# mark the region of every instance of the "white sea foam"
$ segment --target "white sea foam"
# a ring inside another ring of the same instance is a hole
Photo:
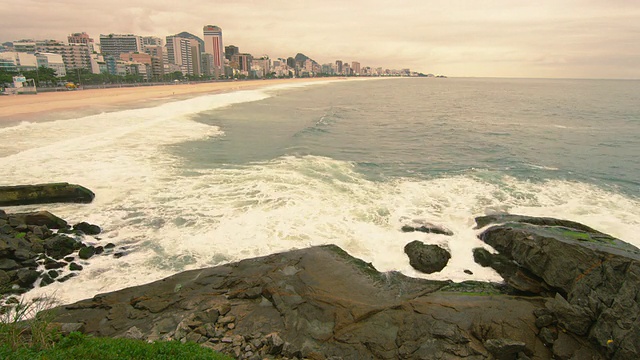
[[[639,201],[586,184],[555,180],[541,183],[534,183],[501,176],[495,180],[486,174],[471,173],[428,180],[400,179],[384,182],[369,181],[351,163],[318,156],[285,157],[235,168],[184,169],[179,158],[171,156],[166,146],[188,140],[223,135],[219,129],[192,121],[188,117],[203,111],[240,102],[259,100],[270,96],[262,90],[208,96],[165,104],[159,107],[96,115],[85,118],[34,124],[19,142],[12,145],[0,160],[4,172],[3,183],[10,184],[57,181],[67,181],[84,185],[97,192],[96,200],[90,205],[64,204],[46,206],[53,212],[73,222],[86,221],[102,225],[104,231],[98,244],[115,243],[118,248],[126,247],[127,255],[118,259],[108,256],[97,256],[82,262],[84,269],[73,279],[34,290],[31,295],[54,292],[64,302],[76,301],[99,293],[149,282],[183,270],[213,265],[307,246],[334,243],[383,271],[398,270],[410,276],[460,281],[470,279],[500,281],[496,273],[473,263],[471,248],[485,245],[478,239],[473,220],[475,216],[498,211],[572,219],[639,245],[636,233],[640,226]],[[404,244],[414,240],[443,245],[450,249],[453,257],[442,273],[429,275],[420,274],[411,268],[403,251]],[[455,236],[400,232],[400,226],[407,219],[421,218],[451,229]],[[12,133],[5,139],[13,139],[17,133]],[[473,275],[464,274],[465,269],[471,270]]]

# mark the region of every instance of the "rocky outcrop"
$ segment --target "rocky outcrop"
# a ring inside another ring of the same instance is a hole
[[[500,262],[511,261],[510,267],[527,274],[531,284],[538,282],[541,294],[554,295],[545,301],[545,308],[537,312],[536,325],[541,329],[539,335],[552,349],[557,358],[569,358],[583,352],[585,344],[594,344],[611,359],[640,359],[640,265],[640,250],[632,245],[578,223],[558,219],[529,217],[512,215],[500,215],[477,218],[479,228],[496,222],[501,224],[489,228],[480,235],[481,239],[498,251],[503,258]],[[567,334],[579,335],[571,341],[567,341]]]
[[[174,340],[195,342],[240,359],[280,358],[345,359],[638,359],[639,290],[638,249],[610,236],[576,223],[556,219],[501,215],[478,218],[478,226],[487,227],[479,237],[498,252],[478,248],[474,250],[474,259],[483,266],[491,266],[505,278],[505,284],[470,282],[457,283],[410,278],[396,272],[380,273],[369,264],[350,256],[336,246],[330,245],[292,251],[210,268],[187,271],[156,282],[113,292],[51,310],[61,329],[75,328],[96,336],[125,337],[146,340]],[[15,280],[29,282],[34,276],[33,272],[21,271]],[[47,263],[53,272],[50,281],[54,281],[59,260],[51,259]],[[95,256],[97,249],[86,247],[81,257]],[[12,266],[13,257],[2,266]]]
[[[83,267],[73,262],[75,258],[74,253],[85,248],[90,248],[91,255],[96,254],[99,247],[88,246],[81,241],[83,233],[78,230],[72,232],[66,221],[46,211],[37,212],[8,214],[0,209],[0,294],[22,294],[35,286],[40,278],[39,286],[46,286],[55,281],[65,281],[76,275]],[[86,224],[92,229],[100,228],[94,225]]]
[[[552,354],[538,335],[534,310],[544,308],[544,300],[538,297],[520,297],[503,294],[501,286],[478,283],[456,283],[409,278],[394,272],[382,274],[366,263],[349,255],[336,246],[327,245],[251,259],[212,268],[187,271],[153,283],[104,294],[56,309],[56,321],[62,324],[82,323],[85,332],[99,336],[128,337],[145,340],[170,339],[195,342],[241,359],[259,359],[269,356],[292,358],[397,359],[491,359],[497,351],[504,359],[549,359]],[[590,347],[591,354],[597,357],[599,353]]]
[[[91,203],[96,195],[88,189],[79,185],[64,183],[51,183],[49,184],[9,186],[0,186],[0,206],[11,206],[35,204],[56,203],[60,202],[67,203]]]
[[[428,245],[416,240],[409,243],[404,247],[404,251],[408,256],[410,260],[410,265],[417,270],[428,274],[441,271],[447,264],[451,256],[449,252],[437,245]]]

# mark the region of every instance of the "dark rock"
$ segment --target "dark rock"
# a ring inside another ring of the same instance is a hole
[[[549,315],[544,315],[539,317],[538,317],[535,322],[536,327],[541,328],[543,328],[553,324],[554,323],[554,319],[553,316]]]
[[[73,229],[82,231],[84,234],[89,235],[96,235],[100,234],[101,230],[99,226],[87,223],[88,222],[82,222],[73,226]]]
[[[12,270],[17,269],[20,267],[18,263],[15,261],[11,259],[6,258],[2,258],[1,260],[0,258],[0,270]]]
[[[104,247],[106,249],[111,249],[115,248],[115,244],[111,243],[107,243]]]
[[[38,255],[28,250],[30,249],[20,248],[15,251],[14,254],[13,258],[17,260],[22,261],[35,258]]]
[[[60,259],[72,253],[80,247],[80,243],[74,239],[68,236],[64,235],[57,235],[52,237],[45,240],[44,245],[45,250],[47,255],[51,257],[56,259]]]
[[[545,344],[545,345],[550,346],[554,343],[556,338],[558,337],[557,332],[552,331],[552,330],[547,327],[545,327],[540,330],[539,336]]]
[[[449,252],[436,245],[426,245],[421,242],[416,240],[406,245],[404,251],[409,257],[411,266],[420,271],[426,273],[431,273],[441,271],[447,264],[451,256]]]
[[[63,258],[63,260],[69,263],[74,261],[75,259],[75,257],[73,256],[67,256]]]
[[[55,269],[59,269],[64,267],[68,264],[62,261],[56,261],[52,259],[46,259],[44,265],[47,270]]]
[[[83,270],[83,266],[80,265],[74,262],[73,262],[69,264],[69,269],[72,271],[79,271]]]
[[[266,344],[267,348],[266,353],[272,355],[276,355],[280,354],[283,348],[285,342],[282,339],[277,333],[271,333],[266,336]]]
[[[95,255],[98,255],[103,253],[104,251],[104,247],[102,246],[96,246],[95,249]]]
[[[415,221],[414,219],[414,223],[410,225],[403,225],[400,231],[407,232],[418,232],[438,234],[450,236],[454,235],[452,231],[441,226],[422,221]]]
[[[527,345],[523,342],[510,339],[501,338],[499,339],[490,339],[485,341],[484,344],[487,350],[492,354],[493,354],[496,360],[509,360],[516,359],[518,353],[523,352]]]
[[[504,256],[516,262],[518,266],[542,281],[553,291],[558,295],[545,304],[558,322],[558,326],[566,330],[572,340],[554,342],[554,352],[558,357],[585,351],[589,343],[597,344],[600,350],[611,358],[622,359],[640,358],[640,323],[640,299],[637,295],[637,290],[640,286],[640,250],[634,246],[580,224],[564,220],[541,218],[503,216],[497,219],[479,218],[478,227],[495,221],[506,222],[502,225],[490,227],[481,234],[481,238]],[[612,341],[617,345],[611,348]],[[575,335],[584,335],[586,339]]]
[[[474,261],[484,267],[490,267],[497,271],[509,285],[519,292],[533,294],[545,294],[550,291],[549,286],[543,281],[525,269],[520,267],[512,260],[501,254],[492,254],[487,250],[483,248],[473,248]]]
[[[5,211],[1,209],[0,210],[0,220],[7,220],[8,218],[8,217]]]
[[[11,279],[5,270],[0,270],[0,289],[1,289],[3,285],[8,284],[11,280]]]
[[[94,199],[95,194],[82,186],[65,183],[52,183],[50,184],[27,185],[11,186],[0,186],[0,206],[9,206],[65,202],[78,203],[89,203]]]
[[[465,274],[472,275],[473,275],[473,272],[471,270],[466,269],[463,271]]]
[[[59,272],[55,270],[51,270],[46,273],[53,279],[57,278],[59,276]]]
[[[74,272],[66,275],[57,279],[58,282],[65,282],[73,277],[77,276],[78,274]]]
[[[37,280],[40,275],[41,274],[37,271],[28,269],[18,269],[17,272],[18,283],[23,287],[32,287],[34,282]]]
[[[95,253],[95,247],[91,246],[87,246],[81,248],[78,253],[79,258],[85,260],[91,258]]]
[[[565,329],[570,331],[578,335],[587,335],[587,334],[595,319],[595,315],[590,309],[576,305],[569,304],[560,294],[556,294],[556,298],[547,301],[546,306],[558,319],[558,325]]]
[[[28,260],[24,260],[20,263],[22,267],[26,268],[30,268],[33,269],[37,268],[39,264],[37,263],[35,259],[26,259]]]
[[[15,231],[13,229],[9,224],[3,224],[5,225],[0,225],[0,234],[10,234]]]
[[[54,215],[47,211],[38,211],[40,212],[19,213],[11,214],[11,217],[27,225],[40,226],[46,226],[47,229],[58,229],[63,228],[67,226],[67,222],[64,220]]]
[[[40,285],[41,287],[46,286],[54,282],[54,280],[47,274],[49,273],[46,273],[41,276],[41,280]]]
[[[606,235],[585,225],[573,221],[544,217],[537,217],[507,214],[501,214],[497,215],[491,215],[478,217],[474,218],[477,225],[476,228],[482,228],[488,225],[493,224],[518,223],[522,223],[541,226],[563,227],[591,233],[597,233],[602,235]]]
[[[31,233],[32,231],[33,235],[40,239],[43,239],[45,236],[45,230],[43,229],[49,229],[45,226],[32,226],[31,229]]]

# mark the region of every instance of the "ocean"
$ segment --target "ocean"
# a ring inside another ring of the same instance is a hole
[[[436,279],[501,281],[496,273],[474,263],[471,248],[488,246],[478,240],[473,217],[500,212],[567,219],[583,223],[640,247],[640,81],[584,80],[395,78],[286,84],[237,92],[171,99],[142,108],[119,109],[97,114],[87,111],[50,114],[42,121],[18,119],[0,124],[0,185],[57,182],[79,183],[97,193],[93,204],[61,204],[7,208],[12,212],[46,209],[72,222],[89,221],[105,229],[99,239],[85,238],[95,246],[113,242],[126,255],[118,259],[104,254],[82,262],[84,270],[68,281],[33,290],[28,295],[52,294],[65,303],[126,287],[146,283],[180,272],[314,245],[337,244],[352,255],[372,263],[379,271],[399,271],[409,276]],[[445,246],[453,257],[441,273],[426,275],[412,269],[402,247],[413,240]],[[400,232],[400,227],[415,220],[430,222],[450,229],[454,236]]]

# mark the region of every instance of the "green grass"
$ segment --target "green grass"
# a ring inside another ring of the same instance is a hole
[[[194,343],[181,343],[177,341],[148,343],[140,340],[104,338],[92,337],[75,332],[66,337],[62,337],[51,348],[39,350],[31,347],[21,347],[15,350],[5,344],[0,344],[0,358],[8,360],[35,360],[39,359],[56,360],[82,359],[87,360],[118,360],[122,359],[177,360],[206,360],[231,359],[231,358],[200,346]]]
[[[231,359],[231,358],[193,343],[182,343],[177,341],[148,343],[140,340],[92,337],[78,332],[73,332],[66,336],[60,335],[56,329],[49,326],[53,319],[53,313],[45,310],[51,309],[56,302],[54,296],[46,296],[27,301],[23,298],[5,306],[0,307],[0,359],[13,360],[71,360],[78,359],[89,360],[93,359],[98,360],[140,359],[159,360],[165,359],[188,360]]]

